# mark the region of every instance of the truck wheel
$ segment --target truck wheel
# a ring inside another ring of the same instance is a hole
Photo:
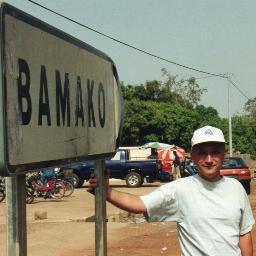
[[[140,176],[141,175],[135,172],[131,172],[129,173],[128,173],[125,179],[126,183],[128,187],[140,187],[142,184],[142,177]]]

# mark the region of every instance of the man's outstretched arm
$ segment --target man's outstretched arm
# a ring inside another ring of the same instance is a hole
[[[106,182],[106,197],[107,201],[111,203],[117,207],[123,210],[134,213],[141,213],[145,214],[147,211],[145,206],[143,202],[140,197],[129,193],[127,193],[112,189],[109,185],[109,180],[107,177]],[[89,181],[89,186],[87,189],[88,192],[93,193],[98,184],[98,182],[97,178],[93,175]]]

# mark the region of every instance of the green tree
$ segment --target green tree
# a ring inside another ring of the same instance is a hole
[[[134,86],[130,85],[128,85],[126,86],[122,80],[121,85],[121,89],[123,96],[123,97],[125,100],[129,100],[133,99],[134,95]]]
[[[125,105],[126,113],[124,122],[124,126],[122,142],[123,145],[141,145],[150,141],[158,141],[178,145],[183,147],[189,149],[190,145],[190,141],[193,130],[197,127],[199,116],[195,111],[179,105],[160,102],[147,101],[143,101],[136,99],[129,101],[125,101]]]
[[[153,101],[157,101],[159,100],[159,96],[161,91],[161,82],[156,80],[152,80],[154,81],[146,81],[145,87],[147,92],[147,97],[148,95],[147,99]]]
[[[256,156],[256,135],[255,137],[256,131],[256,121],[250,118],[243,116],[236,116],[232,118],[232,130],[233,144],[233,148],[238,150],[242,153],[248,153],[253,155]]]
[[[252,99],[249,99],[245,104],[244,109],[251,118],[256,119],[256,97]]]
[[[219,117],[217,110],[212,107],[206,107],[199,104],[201,96],[206,89],[200,89],[194,78],[186,80],[178,80],[178,76],[172,76],[163,68],[163,75],[168,78],[163,82],[155,80],[148,81],[144,84],[136,85],[126,85],[121,82],[121,87],[125,102],[125,115],[122,141],[122,145],[141,145],[150,141],[158,141],[178,145],[190,151],[190,140],[194,130],[205,125],[210,125],[215,126],[223,130],[227,143],[229,139],[229,132],[228,119]],[[245,109],[249,115],[245,116],[234,116],[232,119],[233,148],[238,150],[242,153],[249,153],[256,156],[256,112],[255,108],[256,102],[256,97],[245,104]]]
[[[173,94],[174,95],[178,96],[178,98],[176,98],[176,102],[183,103],[182,105],[184,105],[188,107],[194,107],[198,105],[200,101],[202,94],[208,90],[204,88],[200,88],[199,84],[197,83],[196,78],[192,77],[186,80],[182,79],[180,80],[176,79],[178,78],[177,74],[176,76],[171,75],[164,67],[162,70],[163,75],[166,79],[164,83],[163,83],[165,87],[167,87]]]
[[[130,100],[135,98],[140,100],[147,101],[153,101],[170,103],[174,104],[175,103],[191,108],[197,106],[200,101],[201,96],[207,89],[201,89],[196,81],[196,79],[192,77],[187,80],[182,79],[178,81],[178,76],[174,76],[169,74],[166,69],[162,69],[163,76],[167,79],[163,82],[156,80],[148,81],[147,80],[145,84],[135,85],[134,86],[130,85],[125,86],[122,82],[121,87],[123,94],[125,100]]]
[[[202,105],[199,105],[195,107],[195,111],[198,113],[201,118],[199,124],[199,126],[202,126],[209,125],[217,127],[223,130],[224,133],[224,135],[227,127],[227,120],[219,117],[217,110],[212,107],[206,107]]]

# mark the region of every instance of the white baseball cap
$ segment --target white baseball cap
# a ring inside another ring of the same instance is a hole
[[[192,147],[195,145],[202,143],[210,142],[214,142],[225,143],[225,139],[222,131],[219,129],[215,127],[209,126],[205,126],[203,127],[198,129],[194,131],[193,138],[192,136],[191,143]]]

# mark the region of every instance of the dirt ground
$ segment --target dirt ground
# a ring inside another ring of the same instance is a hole
[[[86,183],[84,188],[76,189],[73,195],[60,201],[55,201],[51,199],[46,200],[37,198],[33,204],[27,206],[27,224],[28,256],[91,256],[95,255],[94,242],[94,222],[91,221],[94,214],[94,197],[85,191]],[[130,218],[127,222],[127,214],[107,203],[108,224],[107,222],[108,256],[114,256],[118,255],[125,256],[140,256],[165,255],[178,256],[180,251],[175,223],[170,222],[166,223],[149,223],[143,222],[141,218]],[[153,190],[160,185],[160,183],[146,184],[140,188],[127,189],[123,181],[112,180],[111,185],[117,189],[139,195],[144,194]],[[6,256],[6,213],[5,204],[3,201],[0,205],[0,256]],[[252,192],[249,197],[256,219],[256,181],[252,182]],[[253,228],[254,255],[256,256],[256,227]]]

